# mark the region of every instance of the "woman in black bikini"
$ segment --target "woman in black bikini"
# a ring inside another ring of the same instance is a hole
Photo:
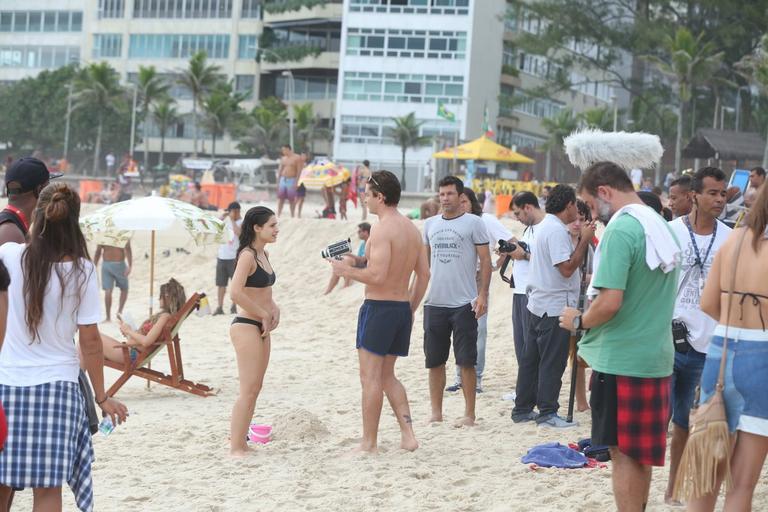
[[[275,242],[278,234],[277,221],[273,210],[260,206],[249,209],[242,223],[237,262],[231,285],[231,297],[242,313],[231,322],[230,334],[236,353],[240,386],[239,394],[233,408],[231,421],[230,454],[234,456],[245,456],[251,451],[246,442],[248,430],[269,360],[271,343],[270,334],[280,323],[280,311],[272,297],[272,286],[275,281],[275,274],[265,250],[266,244]]]

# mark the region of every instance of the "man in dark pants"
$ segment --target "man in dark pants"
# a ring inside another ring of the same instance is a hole
[[[511,209],[517,220],[526,226],[520,241],[525,244],[528,250],[526,250],[519,244],[514,252],[509,254],[514,261],[513,272],[513,279],[514,283],[512,321],[516,363],[520,366],[520,358],[523,352],[525,336],[527,331],[527,320],[528,314],[527,307],[528,301],[527,290],[531,256],[530,249],[533,245],[535,238],[535,231],[534,226],[538,225],[545,217],[545,212],[541,210],[537,198],[532,192],[524,191],[516,194],[511,201]],[[514,401],[516,395],[514,391],[504,395],[502,399]]]
[[[528,288],[528,328],[522,355],[519,361],[515,406],[511,416],[515,423],[534,421],[540,426],[556,428],[566,428],[576,426],[576,422],[568,423],[556,414],[559,408],[558,400],[569,349],[569,331],[559,327],[558,317],[565,307],[577,305],[580,288],[580,268],[596,229],[593,222],[583,225],[579,244],[574,248],[567,225],[578,218],[575,190],[568,185],[558,185],[551,191],[546,204],[547,215],[537,226],[537,233],[531,252],[532,256]],[[538,407],[538,415],[533,412],[534,406]]]

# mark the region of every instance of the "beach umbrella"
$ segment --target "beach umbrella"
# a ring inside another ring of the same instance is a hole
[[[110,205],[80,219],[80,225],[86,239],[95,243],[124,248],[135,232],[150,232],[151,240],[149,305],[150,317],[153,311],[156,233],[160,233],[164,242],[182,245],[191,239],[196,245],[217,244],[226,243],[231,235],[224,221],[212,213],[185,202],[157,196],[147,196]]]
[[[534,160],[499,144],[491,140],[484,136],[473,141],[451,148],[445,149],[432,155],[436,159],[476,160],[481,161],[492,161],[512,163],[520,163],[531,164],[536,162]]]
[[[299,185],[304,184],[305,188],[319,189],[337,186],[352,178],[350,171],[343,166],[337,164],[329,160],[318,160],[304,167],[301,172],[298,183]]]

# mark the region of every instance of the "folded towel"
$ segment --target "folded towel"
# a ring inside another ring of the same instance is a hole
[[[681,250],[678,242],[667,225],[666,221],[650,207],[643,204],[630,204],[620,209],[611,217],[608,226],[622,215],[627,214],[633,216],[641,225],[645,233],[646,245],[646,263],[651,270],[659,268],[665,273],[672,271],[680,264]],[[595,251],[593,267],[593,281],[598,269],[600,260],[601,244],[599,243]],[[593,298],[599,292],[590,284],[587,295]]]

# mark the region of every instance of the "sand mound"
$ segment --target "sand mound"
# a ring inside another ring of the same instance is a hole
[[[273,440],[278,440],[299,441],[303,442],[308,441],[316,441],[330,435],[330,431],[316,415],[304,409],[296,409],[277,416],[274,421],[273,428]]]

